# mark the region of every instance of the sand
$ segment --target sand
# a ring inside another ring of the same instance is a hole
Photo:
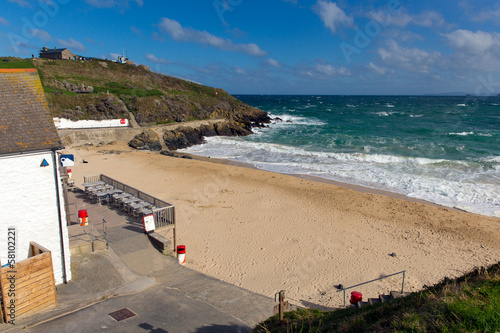
[[[340,306],[343,301],[341,293],[337,293],[335,285],[342,284],[346,287],[386,275],[406,270],[405,290],[415,291],[438,282],[445,277],[455,277],[477,266],[493,264],[500,260],[500,219],[487,217],[413,201],[403,200],[397,195],[364,193],[347,187],[221,163],[168,157],[153,152],[131,151],[124,143],[101,147],[85,147],[66,149],[65,153],[75,153],[76,164],[72,169],[76,183],[81,185],[84,176],[102,173],[176,205],[178,244],[186,244],[187,266],[230,283],[270,297],[280,290],[286,290],[287,299],[298,306],[333,308]],[[403,276],[399,275],[355,289],[367,297],[375,297],[379,294],[401,289]]]

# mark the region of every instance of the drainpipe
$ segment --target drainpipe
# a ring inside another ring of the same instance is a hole
[[[59,227],[60,240],[61,254],[63,273],[63,284],[67,284],[66,261],[65,257],[63,231],[62,215],[60,198],[59,183],[59,179],[57,170],[58,166],[56,155],[56,150],[52,150],[53,167],[54,173],[54,177],[56,189],[56,196],[58,213]]]

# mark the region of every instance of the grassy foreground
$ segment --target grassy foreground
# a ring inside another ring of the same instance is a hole
[[[446,278],[437,285],[430,287],[425,287],[423,291],[414,293],[407,297],[364,307],[360,309],[349,308],[331,312],[308,309],[301,309],[285,314],[285,322],[281,325],[277,316],[272,317],[257,326],[252,332],[406,332],[500,332],[500,262],[487,268],[479,268],[456,279]]]

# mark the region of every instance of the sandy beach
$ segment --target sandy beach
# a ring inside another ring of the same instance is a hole
[[[280,290],[286,290],[288,300],[299,306],[333,308],[342,304],[342,294],[336,292],[335,285],[342,284],[346,287],[406,269],[406,290],[413,291],[438,282],[445,276],[452,277],[459,275],[477,266],[488,265],[500,261],[500,219],[476,215],[385,194],[366,193],[333,184],[220,163],[163,156],[157,153],[131,150],[125,143],[100,147],[89,146],[70,148],[63,152],[75,154],[74,179],[79,186],[83,181],[83,176],[104,174],[174,204],[176,209],[178,243],[186,245],[188,266],[199,271],[258,293],[271,297]],[[401,289],[401,275],[357,288],[366,297],[376,297],[380,293]]]

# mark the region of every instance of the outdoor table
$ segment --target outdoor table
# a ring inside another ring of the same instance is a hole
[[[129,213],[132,213],[132,215],[137,216],[140,209],[150,207],[152,206],[152,204],[148,202],[138,202],[140,203],[136,203],[129,206]]]
[[[102,204],[103,201],[109,201],[110,196],[116,193],[118,194],[123,193],[123,191],[118,189],[110,189],[108,190],[96,193],[95,196],[97,203]]]
[[[121,201],[121,208],[128,211],[128,205],[135,203],[139,201],[143,201],[140,199],[135,197],[131,197]]]
[[[131,197],[133,195],[131,194],[126,192],[122,192],[122,193],[112,195],[113,203],[117,206],[119,205],[121,200],[124,200]]]
[[[98,193],[103,192],[114,189],[114,186],[110,185],[103,185],[105,186],[100,186],[92,188],[89,189],[88,193],[90,197],[95,198]]]
[[[91,188],[104,185],[107,184],[103,181],[95,181],[97,182],[92,182],[84,183],[81,185],[85,188],[85,192],[86,192]]]
[[[132,206],[144,203],[145,202],[141,199],[137,198],[137,200],[129,202],[125,204],[127,213],[130,214],[134,213],[133,212]]]

